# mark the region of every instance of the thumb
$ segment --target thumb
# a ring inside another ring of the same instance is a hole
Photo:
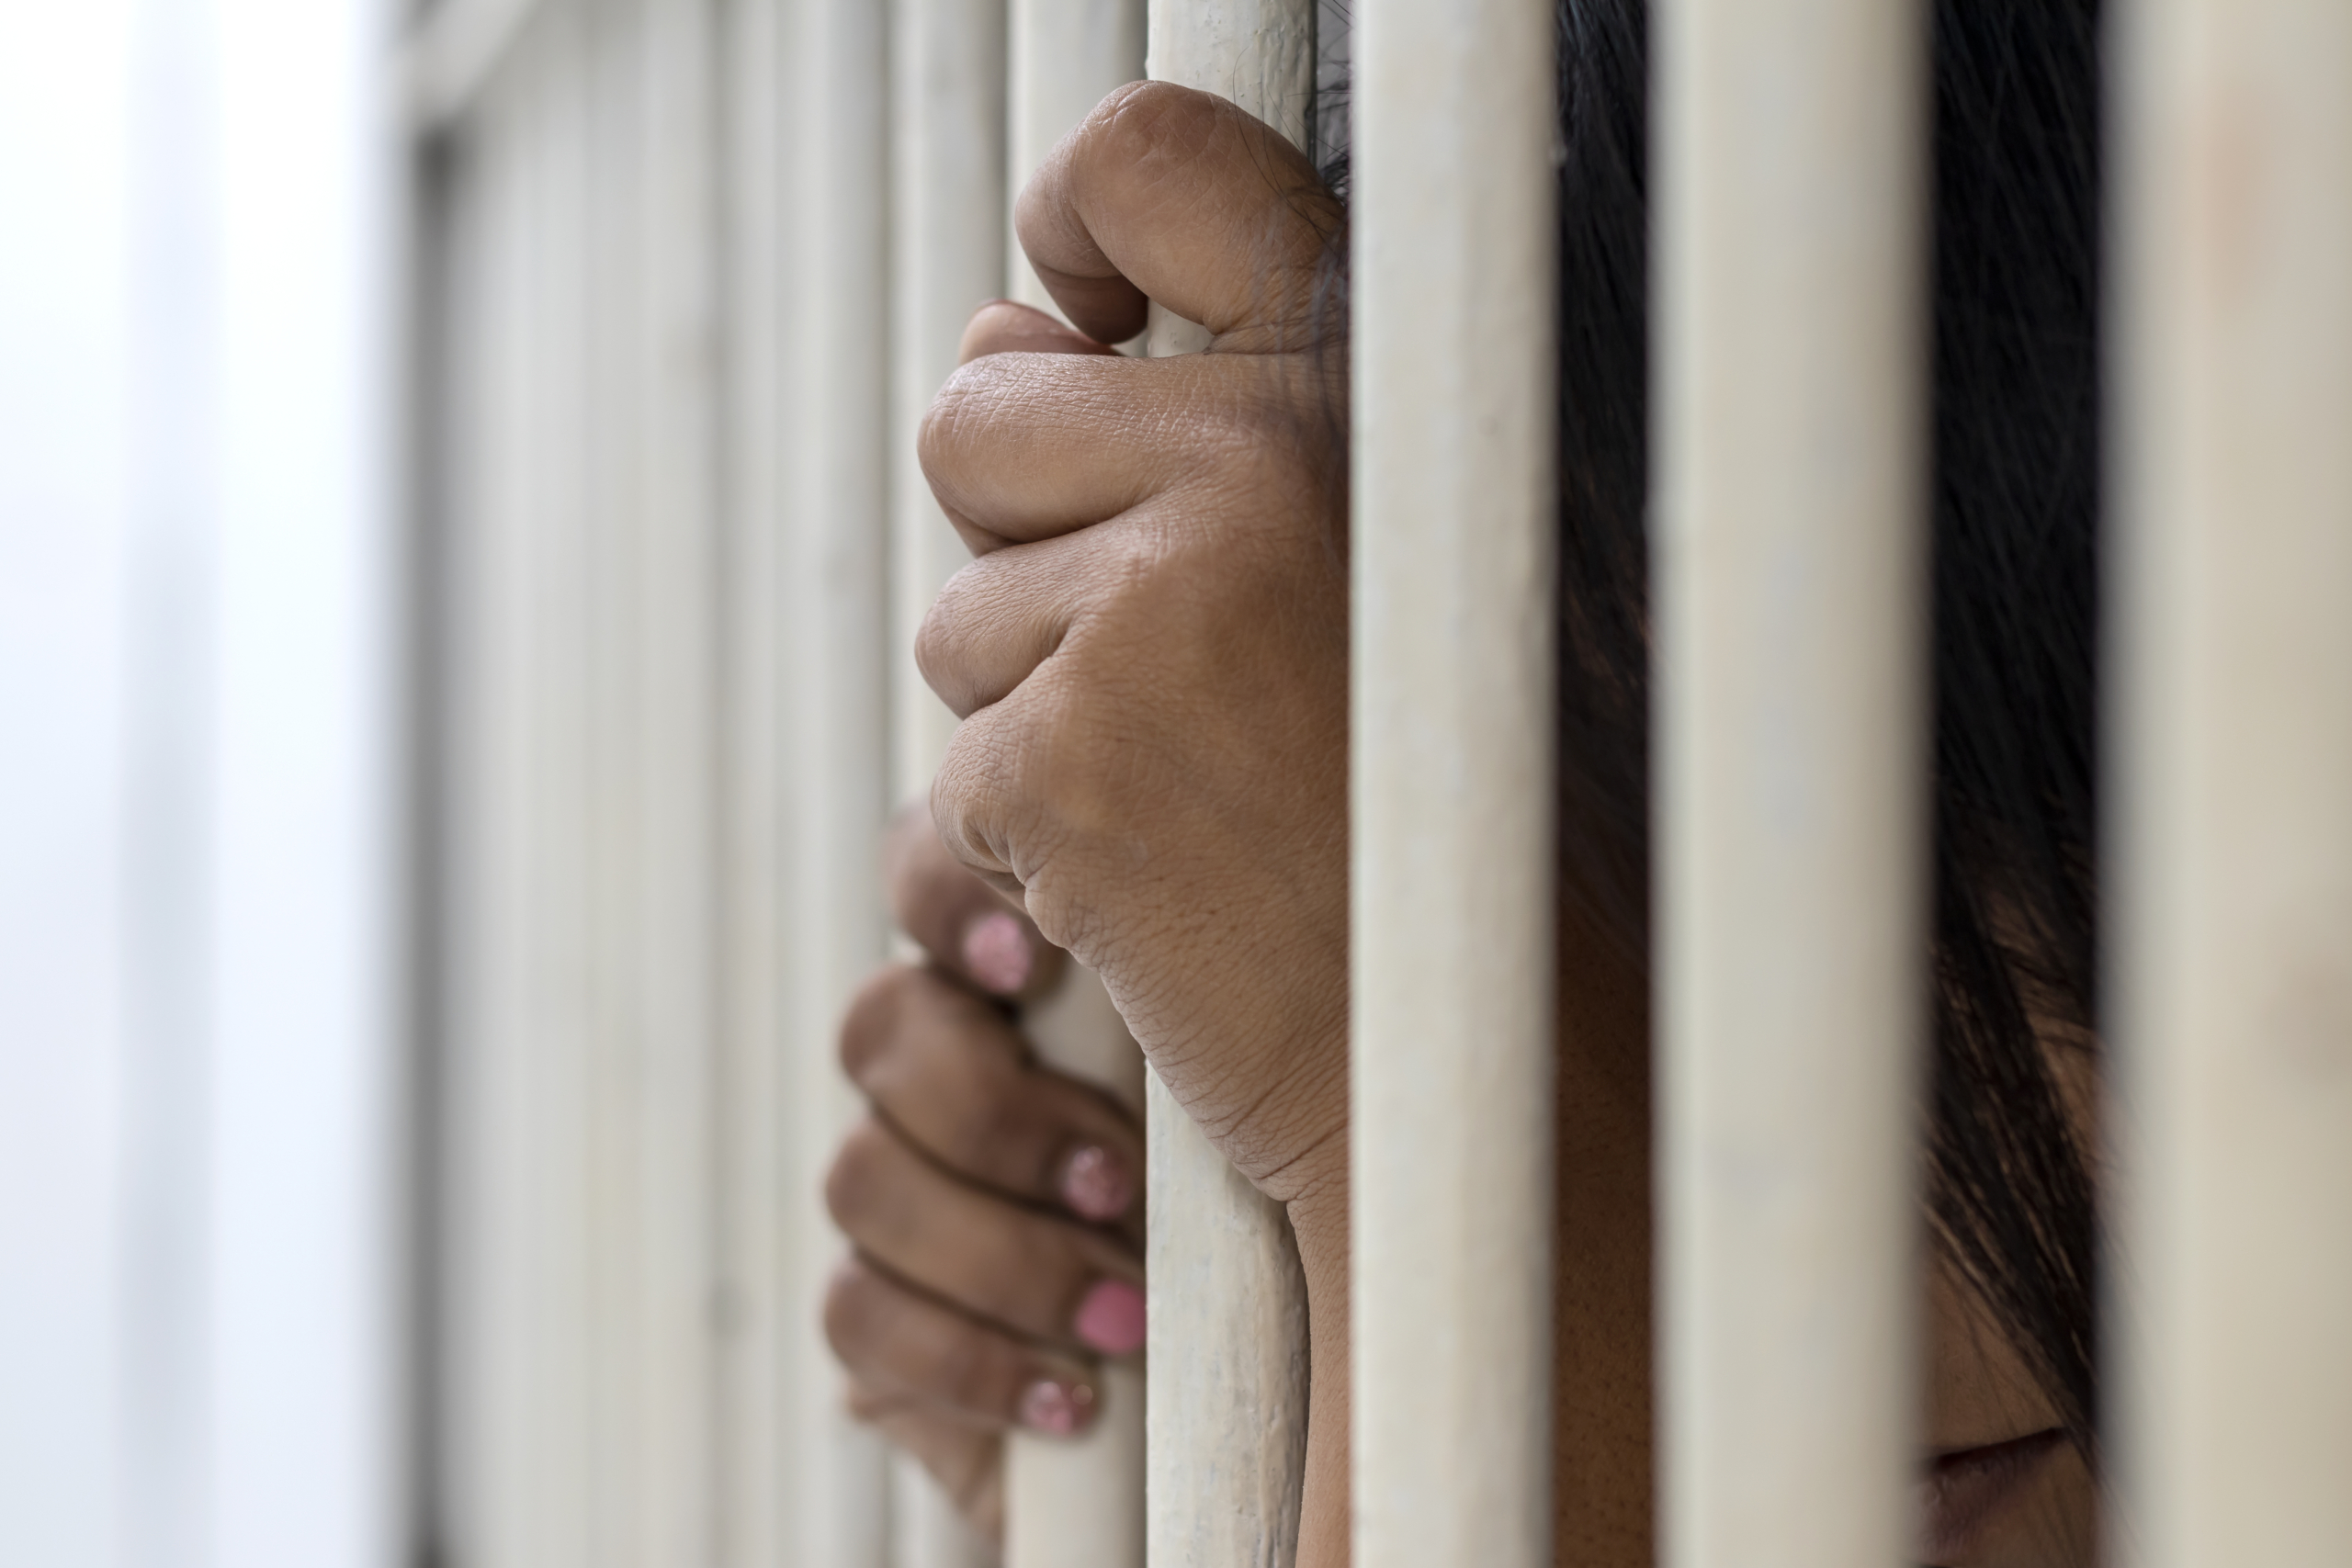
[[[1077,327],[1105,342],[1122,341],[1143,329],[1147,299],[1209,329],[1220,349],[1263,352],[1303,346],[1317,325],[1315,305],[1325,262],[1341,243],[1343,211],[1304,154],[1274,130],[1220,96],[1165,83],[1141,83],[1117,89],[1053,150],[1020,197],[1015,216],[1020,240],[1038,275]]]
[[[1117,350],[1068,327],[1042,310],[1010,300],[998,299],[980,306],[967,323],[959,346],[959,366],[996,353],[1029,353],[1117,355]]]

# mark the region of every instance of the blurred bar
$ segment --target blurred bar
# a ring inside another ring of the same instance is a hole
[[[803,1278],[815,1249],[803,1234],[816,1221],[794,1152],[796,1057],[790,1047],[797,966],[788,935],[794,909],[797,653],[788,516],[792,326],[796,310],[792,82],[786,63],[794,0],[732,0],[720,13],[718,78],[725,144],[717,243],[725,323],[722,530],[718,588],[722,613],[717,812],[721,871],[719,1057],[714,1113],[718,1298],[726,1312],[717,1337],[716,1557],[727,1564],[795,1562],[801,1507],[794,1460],[808,1379],[829,1390],[834,1378],[806,1353],[807,1325],[822,1277]]]
[[[916,438],[929,403],[956,369],[964,326],[979,305],[1004,293],[1009,202],[1006,133],[1006,0],[894,0],[892,17],[892,264],[890,493],[892,621],[890,632],[893,794],[900,801],[924,798],[956,724],[953,712],[931,691],[913,662],[914,636],[939,590],[971,558],[933,499],[918,460]]]
[[[2141,0],[2116,9],[2118,233],[2110,662],[2116,789],[2110,1019],[2117,1083],[2111,1119],[2123,1175],[2110,1295],[2120,1421],[2115,1453],[2123,1516],[2109,1550],[2145,1568],[2352,1562],[2352,9],[2335,0]]]
[[[1008,201],[1014,199],[1047,152],[1115,87],[1142,78],[1145,73],[1146,0],[1008,0]],[[1007,275],[1011,298],[1059,316],[1059,311],[1036,277],[1008,223]]]
[[[439,695],[448,772],[438,841],[444,976],[437,1111],[447,1173],[435,1218],[447,1274],[439,1308],[437,1549],[488,1568],[555,1561],[672,1562],[699,1554],[709,1539],[715,1359],[708,1321],[718,1237],[710,1182],[718,886],[708,804],[716,788],[718,389],[707,356],[679,353],[714,332],[718,309],[707,239],[716,218],[711,17],[697,0],[647,0],[594,17],[563,6],[537,13],[440,141],[418,149],[435,195],[428,245],[446,272],[425,364],[442,380],[425,401],[445,434],[432,489],[447,662]]]
[[[1928,8],[1875,0],[1672,0],[1657,7],[1657,491],[1655,504],[1662,1219],[1662,1561],[1680,1568],[1875,1568],[1908,1559],[1908,1483],[1917,1428],[1918,1106],[1926,1043],[1927,832],[1925,256]]]
[[[862,1105],[837,1066],[835,1035],[855,988],[888,958],[888,923],[877,859],[889,798],[888,508],[889,461],[888,6],[874,0],[796,0],[786,52],[790,122],[791,381],[780,438],[786,444],[787,610],[796,674],[793,904],[786,929],[794,968],[792,1190],[805,1206],[795,1326],[804,1356],[794,1462],[798,1568],[883,1568],[888,1547],[888,1463],[879,1436],[852,1420],[815,1306],[843,1247],[820,1203],[825,1168]]]
[[[1544,1568],[1553,1561],[1550,1511],[1554,617],[1555,8],[1550,0],[1362,0],[1354,34],[1352,806],[1353,1560],[1358,1568]]]
[[[890,773],[894,802],[924,802],[956,720],[924,682],[912,658],[916,631],[941,587],[970,557],[937,505],[917,459],[917,437],[923,412],[955,369],[963,328],[977,306],[1003,293],[1008,200],[1005,189],[1006,0],[894,0],[890,14],[891,276],[889,487],[889,634]],[[980,1540],[915,1459],[893,1454],[891,1559],[895,1568],[977,1568],[996,1559],[994,1545]]]

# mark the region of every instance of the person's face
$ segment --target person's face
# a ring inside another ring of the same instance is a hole
[[[1651,1276],[1648,977],[1621,947],[1564,909],[1560,961],[1559,1231],[1555,1239],[1560,1381],[1555,1517],[1565,1562],[1634,1564],[1652,1562]],[[1934,1262],[1923,1277],[1925,1405],[1918,1458],[1916,1561],[1930,1568],[2086,1568],[2096,1558],[2098,1493],[2090,1469],[2015,1340],[1946,1263]],[[2096,1147],[2097,1050],[2080,1031],[2044,1029],[2044,1051],[2081,1147]]]

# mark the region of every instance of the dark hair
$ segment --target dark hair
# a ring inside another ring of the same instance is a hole
[[[2096,712],[2099,159],[2096,0],[1939,0],[1934,9],[1934,383],[1935,1017],[1929,1141],[1930,1220],[1940,1245],[2015,1337],[2088,1454],[2096,1433],[2095,1223],[2086,1155],[2072,1134],[2035,1026],[2057,1023],[2092,1039],[2096,928]],[[1646,0],[1561,0],[1561,769],[1564,883],[1638,953],[1647,934],[1647,98]]]

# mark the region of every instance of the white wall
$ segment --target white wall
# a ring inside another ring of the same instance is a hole
[[[79,1568],[110,1560],[114,1137],[120,817],[119,660],[122,649],[122,176],[125,155],[122,6],[92,0],[84,5],[17,8],[0,35],[0,1561]]]
[[[395,1533],[390,838],[390,557],[382,439],[383,164],[372,99],[383,53],[368,0],[80,0],[11,7],[0,23],[0,1565],[339,1568],[390,1561]]]

